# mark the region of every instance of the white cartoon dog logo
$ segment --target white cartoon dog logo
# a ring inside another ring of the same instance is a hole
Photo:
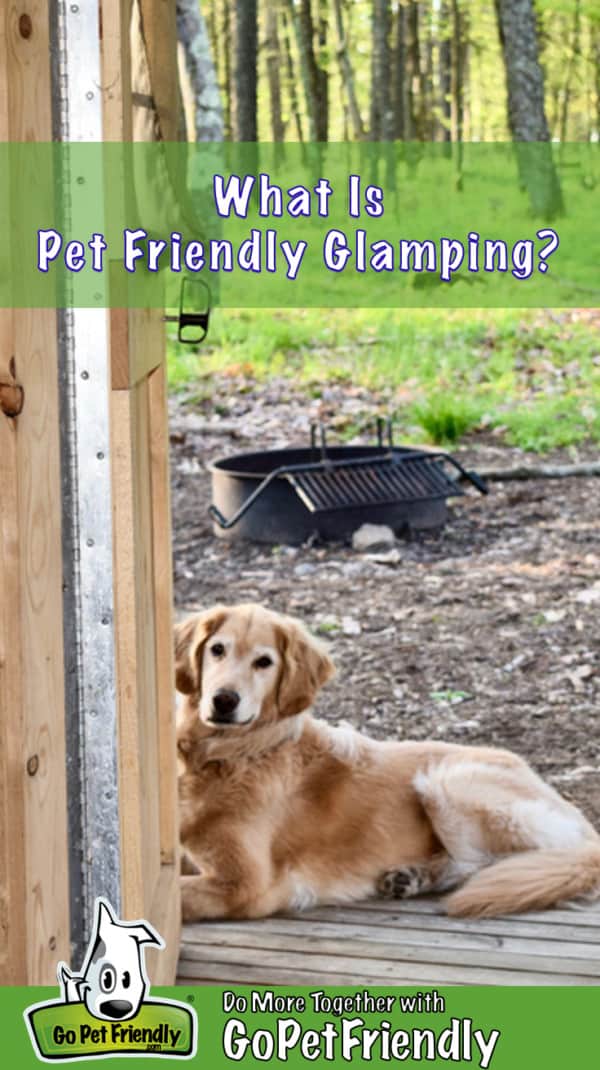
[[[96,900],[94,928],[83,965],[79,974],[73,974],[63,962],[59,963],[57,970],[63,1001],[67,1003],[83,1002],[91,1015],[101,1020],[124,1021],[136,1015],[149,989],[149,981],[145,969],[143,945],[148,944],[163,949],[165,945],[158,933],[145,921],[125,923],[117,919],[109,903],[101,898]]]

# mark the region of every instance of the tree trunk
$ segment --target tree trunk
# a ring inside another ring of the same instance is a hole
[[[451,103],[450,107],[452,138],[454,142],[462,142],[464,135],[464,115],[465,111],[464,98],[467,43],[466,19],[457,0],[451,0],[452,30],[450,45],[451,65]]]
[[[419,0],[409,0],[408,13],[407,66],[409,109],[408,137],[411,139],[424,140],[424,89],[421,65],[420,30],[419,22],[420,8]]]
[[[506,74],[508,101],[508,124],[514,141],[532,142],[549,140],[549,132],[544,103],[544,80],[539,58],[535,14],[532,0],[495,0],[501,44]]]
[[[528,191],[534,215],[543,215],[550,219],[562,212],[563,207],[561,190],[549,142],[550,135],[545,110],[543,74],[539,58],[535,13],[532,0],[495,0],[500,39],[506,73],[508,104],[508,122],[513,139],[517,144],[517,158],[522,185]],[[531,142],[549,143],[544,151],[541,147],[520,144]]]
[[[225,125],[225,134],[228,139],[232,139],[232,74],[230,42],[232,33],[231,0],[222,0],[222,31],[223,85],[224,89],[225,109],[224,115]]]
[[[208,32],[212,53],[215,58],[218,53],[219,34],[218,21],[218,5],[216,0],[214,0],[208,5],[208,16],[204,19]],[[193,5],[196,8],[201,7],[199,2]],[[177,1],[178,8],[180,3]]]
[[[440,12],[439,67],[439,86],[442,133],[442,140],[447,142],[451,141],[452,119],[452,53],[450,12],[447,0],[443,1]]]
[[[393,59],[392,91],[394,111],[394,135],[396,139],[405,140],[410,138],[409,93],[407,59],[408,18],[408,9],[405,3],[398,3],[395,18],[394,52]]]
[[[329,136],[329,123],[330,113],[329,90],[328,49],[329,25],[329,0],[317,0],[318,9],[317,30],[318,52],[318,69],[319,105],[323,118],[322,135],[318,140],[327,141]]]
[[[233,137],[235,141],[255,142],[257,138],[257,0],[234,0],[233,68],[232,77],[233,112],[232,119]]]
[[[373,0],[372,15],[372,47],[370,136],[373,141],[391,140],[393,136],[393,113],[391,95],[391,65],[390,42],[391,17],[390,0]]]
[[[327,73],[318,66],[314,48],[314,25],[311,4],[311,0],[300,0],[298,8],[292,0],[288,0],[290,15],[295,28],[304,86],[309,127],[309,140],[314,141],[326,141],[328,133],[328,108]]]
[[[303,142],[304,136],[298,98],[297,87],[297,79],[295,70],[291,44],[291,33],[290,18],[283,7],[281,11],[284,48],[285,65],[287,80],[287,87],[290,100],[290,109],[294,119],[298,141]]]
[[[435,42],[434,37],[434,11],[428,8],[426,15],[425,67],[424,72],[424,110],[427,139],[431,141],[437,140],[437,125],[435,113],[434,61]]]
[[[361,140],[365,134],[356,94],[354,73],[349,54],[342,7],[342,0],[332,0],[334,22],[336,35],[336,50],[342,84],[344,88],[353,136],[356,140]]]
[[[593,67],[595,74],[594,80],[595,100],[595,113],[596,133],[600,136],[600,25],[595,24],[592,29],[592,42],[591,42],[593,62]]]
[[[281,57],[278,26],[278,7],[277,0],[266,0],[265,31],[265,43],[267,78],[269,88],[272,140],[281,143],[284,139],[284,127],[281,108]]]
[[[560,140],[563,144],[567,139],[569,107],[573,89],[573,82],[576,69],[576,64],[581,48],[581,5],[580,0],[575,0],[571,49],[566,71],[561,107],[559,135]]]
[[[197,0],[177,0],[176,10],[178,39],[182,48],[186,72],[189,82],[191,108],[186,108],[186,112],[192,111],[192,123],[188,122],[188,140],[205,141],[222,141],[224,136],[222,108],[213,54],[206,24],[199,7]]]

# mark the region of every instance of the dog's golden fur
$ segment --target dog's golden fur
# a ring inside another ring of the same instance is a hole
[[[334,728],[309,714],[317,692],[335,671],[326,650],[296,621],[252,604],[228,608],[220,605],[181,624],[176,633],[177,689],[185,695],[179,723],[181,835],[185,861],[182,888],[184,920],[224,917],[253,918],[317,903],[339,903],[378,894],[395,897],[455,889],[445,901],[450,914],[488,915],[549,907],[568,898],[600,896],[600,838],[581,813],[541,780],[519,757],[506,751],[433,742],[377,742],[344,727]],[[225,698],[230,724],[214,725],[219,693]]]

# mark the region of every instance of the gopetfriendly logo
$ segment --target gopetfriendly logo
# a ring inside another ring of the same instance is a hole
[[[149,982],[145,967],[144,950],[147,945],[162,949],[165,945],[161,937],[146,921],[124,922],[117,919],[109,903],[100,897],[96,902],[93,932],[80,974],[74,974],[61,962],[57,970],[62,999],[37,1004],[25,1010],[25,1020],[36,1055],[41,1061],[56,1062],[115,1056],[149,1056],[190,1058],[196,1053],[197,1027],[195,1012],[185,1004],[176,1001],[148,998]]]

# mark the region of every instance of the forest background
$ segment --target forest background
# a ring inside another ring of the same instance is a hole
[[[200,0],[177,0],[182,96],[182,137],[192,141],[397,141],[451,143],[470,141],[545,141],[553,144],[560,180],[560,142],[598,142],[600,135],[600,0]],[[597,311],[449,310],[328,310],[326,320],[318,310],[218,310],[202,360],[171,342],[171,385],[204,397],[212,391],[215,376],[238,374],[251,380],[287,375],[317,395],[326,379],[383,390],[401,428],[434,441],[451,441],[479,428],[495,429],[513,445],[539,450],[600,439],[600,349]],[[346,429],[348,437],[360,431],[360,420]]]

